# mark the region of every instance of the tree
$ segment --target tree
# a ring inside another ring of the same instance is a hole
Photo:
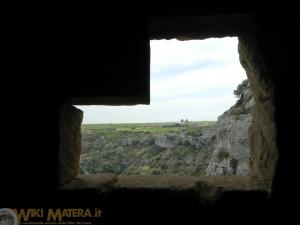
[[[240,99],[242,97],[245,90],[248,84],[248,79],[247,79],[243,81],[242,82],[242,83],[238,85],[237,89],[233,92],[236,97]]]

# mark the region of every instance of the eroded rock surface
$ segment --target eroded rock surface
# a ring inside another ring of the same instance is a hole
[[[252,117],[251,110],[254,105],[254,98],[251,91],[249,82],[245,80],[241,96],[235,105],[218,117],[218,120],[216,124],[216,137],[212,159],[210,161],[205,174],[209,176],[226,175],[250,175],[250,155],[249,129],[252,123]]]

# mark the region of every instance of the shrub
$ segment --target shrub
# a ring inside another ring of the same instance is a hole
[[[219,161],[224,161],[222,160],[226,159],[230,157],[230,154],[226,151],[221,151],[218,153],[218,157]]]
[[[248,84],[248,79],[247,79],[243,81],[242,82],[242,83],[238,85],[237,89],[233,90],[235,91],[233,92],[236,97],[240,100],[242,98],[244,91],[245,91]]]
[[[237,164],[238,166],[238,160],[234,158],[233,157],[230,161],[230,165],[233,169],[234,170],[233,174],[236,174]]]

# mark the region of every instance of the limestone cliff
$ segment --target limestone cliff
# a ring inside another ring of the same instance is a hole
[[[252,118],[251,111],[255,103],[248,80],[245,80],[239,87],[237,90],[240,89],[238,94],[239,99],[235,105],[218,117],[218,120],[216,124],[216,139],[214,145],[213,155],[206,170],[206,175],[210,176],[227,175],[250,175],[250,148],[248,131],[252,123]]]

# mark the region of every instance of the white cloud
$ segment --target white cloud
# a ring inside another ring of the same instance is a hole
[[[164,80],[157,80],[153,79],[151,83],[151,91],[153,99],[157,99],[164,98],[168,96],[179,96],[183,94],[194,93],[215,88],[213,89],[228,87],[232,88],[232,90],[246,77],[245,72],[242,68],[235,67],[231,66],[220,68],[208,68],[201,70],[202,69],[191,71],[193,72],[182,73],[172,77],[169,77]]]
[[[151,71],[156,72],[160,69],[171,64],[182,65],[188,65],[193,64],[198,62],[211,60],[216,62],[219,61],[223,63],[232,63],[237,55],[237,45],[238,41],[237,38],[228,38],[215,38],[207,39],[202,41],[196,40],[187,41],[169,40],[155,40],[151,41]]]

